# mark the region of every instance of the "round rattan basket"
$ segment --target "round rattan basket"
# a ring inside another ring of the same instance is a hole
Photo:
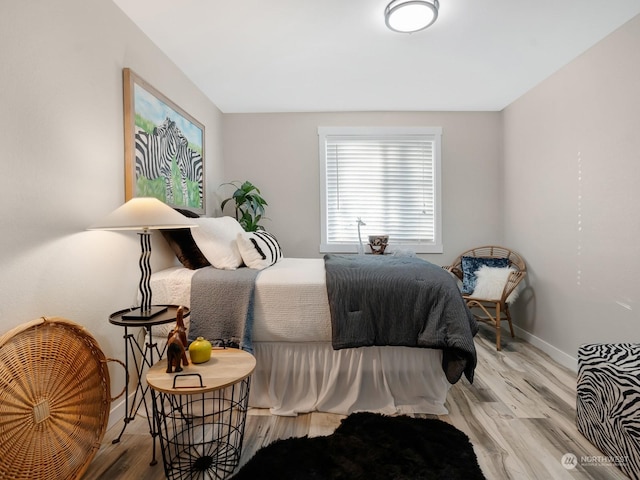
[[[118,360],[106,359],[97,342],[82,326],[61,318],[39,318],[19,326],[0,337],[0,479],[80,479],[99,448],[106,429],[111,401],[110,382],[107,362]]]

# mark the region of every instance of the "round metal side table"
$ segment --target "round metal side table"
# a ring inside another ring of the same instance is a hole
[[[178,373],[166,373],[167,365],[166,359],[160,361],[149,370],[146,377],[147,383],[151,388],[154,401],[153,407],[161,444],[165,473],[168,479],[200,478],[224,479],[231,475],[239,463],[243,442],[251,375],[255,368],[256,361],[252,354],[238,349],[213,349],[210,361],[200,364],[191,364]]]
[[[145,369],[150,367],[163,356],[164,352],[159,350],[158,345],[154,340],[152,327],[176,321],[179,305],[157,305],[156,308],[162,306],[165,310],[149,319],[128,319],[126,316],[137,309],[128,308],[112,313],[109,317],[110,323],[124,328],[125,352],[125,367],[127,375],[125,390],[125,412],[124,423],[118,436],[111,443],[119,443],[128,424],[133,421],[140,408],[143,406],[149,426],[149,430],[153,440],[153,450],[150,465],[156,465],[156,439],[157,434],[153,420],[152,409],[147,404],[147,395],[148,387],[142,380]],[[131,402],[129,396],[130,366],[132,362],[135,370],[136,380],[136,387]],[[148,340],[140,343],[137,337],[130,329],[143,327],[148,335]],[[185,319],[191,312],[183,306]]]

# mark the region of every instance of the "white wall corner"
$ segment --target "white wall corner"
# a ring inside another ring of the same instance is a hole
[[[576,373],[578,372],[578,359],[559,349],[549,343],[521,328],[514,324],[514,328],[517,337],[529,343],[542,351],[551,357],[554,361]]]

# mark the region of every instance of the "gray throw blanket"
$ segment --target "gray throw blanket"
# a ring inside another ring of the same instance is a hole
[[[192,278],[191,289],[191,307],[189,337],[189,343],[200,336],[210,341],[222,340],[227,345],[232,345],[253,353],[251,334],[253,326],[253,304],[255,280],[259,271],[254,269],[246,268],[240,268],[236,270],[223,270],[212,267],[205,267],[196,271]]]
[[[325,255],[326,279],[332,325],[332,348],[337,349],[376,345],[380,346],[389,345],[443,349],[443,369],[450,383],[457,383],[463,372],[471,383],[477,361],[473,338],[479,326],[463,300],[455,281],[449,273],[440,267],[416,257],[397,257],[389,255]]]

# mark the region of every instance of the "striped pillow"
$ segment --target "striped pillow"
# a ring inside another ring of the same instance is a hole
[[[271,234],[265,231],[257,231],[255,232],[246,232],[238,233],[237,238],[237,244],[244,262],[247,267],[254,269],[263,269],[274,264],[282,258],[282,251],[275,237]]]

